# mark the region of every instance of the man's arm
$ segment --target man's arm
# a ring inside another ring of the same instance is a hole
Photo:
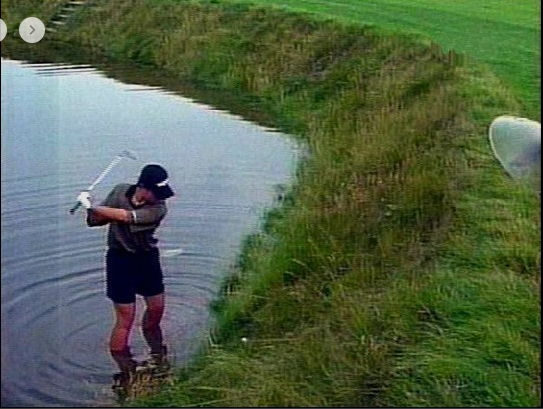
[[[87,209],[87,215],[86,220],[87,226],[92,227],[104,226],[111,222],[115,222],[119,221],[119,212],[115,212],[112,218],[111,211],[104,211],[103,208],[107,208],[113,210],[123,210],[115,208],[116,199],[116,191],[119,186],[115,186],[110,192],[106,198],[97,206],[92,206],[90,195],[89,191],[82,191],[78,197],[78,201]]]
[[[151,208],[147,208],[130,211],[123,209],[100,205],[101,206],[91,207],[88,211],[96,221],[106,224],[110,222],[116,222],[134,224],[132,225],[148,226],[157,223],[165,216],[166,212],[165,206],[155,206]]]
[[[124,209],[108,207],[109,206],[98,206],[94,207],[91,207],[88,211],[89,218],[93,220],[93,226],[104,225],[110,222],[115,222],[128,223],[132,221],[131,217],[130,212]]]
[[[92,211],[91,209],[87,209],[87,213],[86,222],[88,227],[97,227],[106,225],[110,222],[105,217],[101,216],[97,213]]]
[[[164,204],[153,206],[149,208],[144,208],[131,211],[115,207],[114,195],[113,190],[106,200],[97,206],[92,206],[89,192],[83,190],[78,197],[78,201],[87,209],[87,225],[91,227],[96,226],[101,226],[111,222],[122,223],[126,223],[144,227],[146,230],[152,224],[159,223],[165,215],[167,211]]]

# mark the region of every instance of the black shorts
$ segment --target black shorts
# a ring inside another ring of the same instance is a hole
[[[160,263],[158,249],[134,253],[123,250],[115,249],[108,249],[106,256],[106,278],[107,296],[115,303],[131,303],[135,302],[136,294],[146,297],[154,296],[164,292],[163,275]]]

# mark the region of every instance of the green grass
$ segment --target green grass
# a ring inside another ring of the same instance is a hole
[[[408,32],[436,42],[446,50],[450,49],[468,56],[491,67],[503,82],[514,89],[525,108],[525,115],[540,121],[541,89],[541,41],[540,1],[532,0],[484,0],[480,1],[464,0],[415,0],[407,2],[400,0],[339,0],[335,1],[315,0],[227,0],[231,2],[247,2],[277,7],[293,11],[311,13],[316,17],[335,20],[357,25],[368,24],[388,29],[392,32]],[[62,0],[54,0],[44,1],[37,9],[35,1],[20,1],[17,15],[4,15],[3,20],[14,23],[7,26],[12,29],[18,25],[18,21],[34,12],[46,19],[51,14],[47,5],[62,3]]]
[[[297,179],[281,207],[270,212],[262,231],[248,238],[236,269],[224,284],[224,297],[215,304],[218,324],[211,336],[212,342],[189,368],[181,369],[177,381],[161,393],[134,404],[145,406],[219,406],[260,407],[319,406],[536,407],[540,405],[540,200],[529,187],[509,180],[491,154],[485,133],[492,118],[505,112],[515,114],[526,112],[511,91],[487,68],[402,35],[390,36],[388,32],[302,17],[279,11],[213,2],[161,1],[99,1],[100,8],[83,10],[50,44],[63,49],[66,43],[101,59],[135,62],[176,82],[190,81],[202,88],[234,92],[272,120],[273,124],[304,139],[311,154],[299,167]]]
[[[6,24],[8,37],[18,36],[18,32],[19,24],[26,18],[32,16],[40,18],[45,23],[49,20],[60,5],[66,2],[63,0],[49,0],[38,2],[34,0],[5,0],[2,2],[1,13],[1,18]]]
[[[525,115],[540,121],[541,89],[541,55],[540,51],[541,23],[540,18],[541,2],[534,0],[484,0],[480,1],[466,0],[412,0],[407,2],[402,0],[338,0],[334,1],[318,0],[227,0],[233,2],[247,2],[283,8],[289,10],[311,13],[316,17],[336,20],[352,24],[370,24],[396,32],[408,32],[420,35],[438,43],[446,50],[451,49],[469,56],[475,60],[489,65],[504,83],[514,88],[525,107]],[[19,25],[17,21],[29,15],[30,10],[37,10],[35,1],[26,0],[18,2],[20,11],[16,16],[2,16],[5,21],[15,21],[7,27]],[[47,10],[38,9],[37,13],[47,18],[49,14]],[[51,0],[42,2],[41,9],[45,5],[62,1]]]
[[[321,18],[329,18],[353,24],[369,24],[388,29],[393,32],[408,32],[417,34],[436,42],[446,50],[451,49],[471,57],[475,60],[489,65],[500,77],[504,83],[514,88],[525,105],[527,115],[540,121],[541,90],[540,41],[541,31],[540,11],[541,1],[529,0],[484,0],[480,1],[466,0],[339,0],[334,1],[316,0],[248,0],[252,3],[278,7],[288,10],[311,13]]]

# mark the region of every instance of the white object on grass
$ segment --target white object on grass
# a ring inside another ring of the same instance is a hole
[[[493,120],[489,128],[489,139],[492,151],[494,155],[509,175],[514,178],[517,179],[532,175],[540,175],[541,169],[541,123],[524,118],[505,115],[500,116]]]

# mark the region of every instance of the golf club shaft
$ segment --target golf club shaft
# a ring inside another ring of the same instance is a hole
[[[121,161],[122,157],[122,156],[119,155],[114,159],[112,161],[104,170],[86,190],[90,192],[91,191],[93,190],[95,186],[99,184],[116,165]]]
[[[85,190],[89,192],[93,190],[107,175],[125,156],[130,158],[135,159],[135,157],[127,155],[128,154],[124,153],[116,156],[109,164],[91,184],[90,186]],[[72,207],[69,211],[71,215],[81,206],[81,202],[77,201]]]

